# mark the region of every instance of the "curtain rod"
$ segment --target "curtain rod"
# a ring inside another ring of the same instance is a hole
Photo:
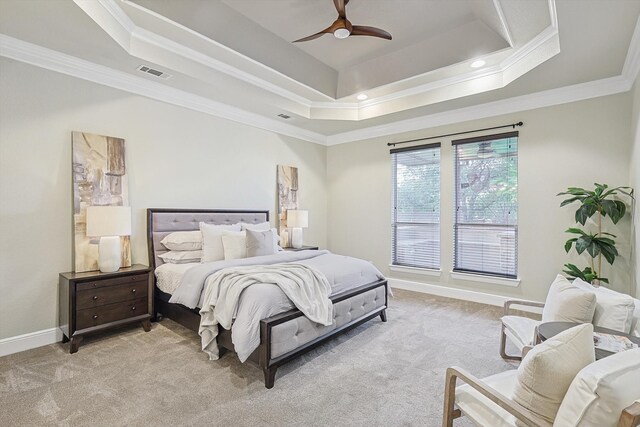
[[[520,122],[499,126],[472,130],[454,133],[422,138],[396,142],[387,143],[388,146],[396,146],[396,145],[426,140],[446,137],[466,134],[484,131],[499,129],[510,127],[514,129],[518,126],[523,126],[523,122],[521,120]]]

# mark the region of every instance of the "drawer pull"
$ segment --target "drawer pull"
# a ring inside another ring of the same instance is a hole
[[[96,314],[91,317],[94,319],[94,320],[98,318],[98,315]]]
[[[136,309],[136,307],[134,306],[130,309],[133,311],[137,310]]]
[[[135,294],[136,293],[136,289],[135,288],[130,291]]]
[[[98,299],[98,296],[93,296],[93,299],[94,301]]]

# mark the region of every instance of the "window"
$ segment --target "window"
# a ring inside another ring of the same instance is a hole
[[[440,265],[440,143],[391,150],[392,164],[392,209],[392,265],[438,269]]]
[[[455,156],[455,213],[454,236],[454,271],[476,273],[511,278],[517,278],[517,148],[518,132],[508,133],[453,141]]]

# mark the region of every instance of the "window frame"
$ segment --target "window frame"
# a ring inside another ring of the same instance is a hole
[[[390,268],[393,270],[403,269],[420,270],[427,272],[440,272],[442,263],[441,244],[442,231],[441,220],[441,202],[442,184],[441,180],[442,158],[441,142],[440,142],[407,147],[395,148],[389,151],[392,156],[391,162],[392,188],[391,249],[391,257]],[[398,221],[398,202],[397,157],[392,157],[399,153],[413,151],[432,150],[438,149],[438,185],[437,189],[439,202],[438,203],[438,223]],[[406,263],[402,263],[398,261],[398,225],[403,225],[401,224],[418,226],[423,225],[436,225],[438,235],[437,262],[431,266],[417,265]]]
[[[493,141],[501,140],[509,138],[516,138],[515,159],[516,175],[515,184],[516,196],[515,205],[516,213],[518,208],[518,167],[519,145],[519,131],[513,131],[511,132],[501,133],[461,139],[452,141],[454,166],[453,171],[454,185],[453,204],[454,202],[453,219],[453,264],[452,273],[456,273],[511,280],[517,280],[519,268],[518,249],[518,223],[517,214],[515,224],[463,224],[459,223],[460,194],[461,190],[460,167],[460,162],[458,146],[463,145]],[[458,267],[460,258],[459,229],[460,224],[466,227],[490,227],[512,229],[514,233],[513,274],[509,274]]]

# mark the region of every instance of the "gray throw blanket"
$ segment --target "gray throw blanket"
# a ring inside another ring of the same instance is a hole
[[[327,326],[332,324],[333,318],[333,307],[330,299],[331,287],[325,276],[317,270],[306,265],[295,263],[260,265],[226,268],[217,272],[207,281],[207,285],[203,294],[199,332],[202,344],[202,350],[209,354],[210,360],[216,360],[219,356],[216,340],[219,325],[226,329],[230,329],[237,310],[240,296],[244,289],[252,285],[260,283],[269,283],[278,286],[282,291],[303,314],[312,321]]]

